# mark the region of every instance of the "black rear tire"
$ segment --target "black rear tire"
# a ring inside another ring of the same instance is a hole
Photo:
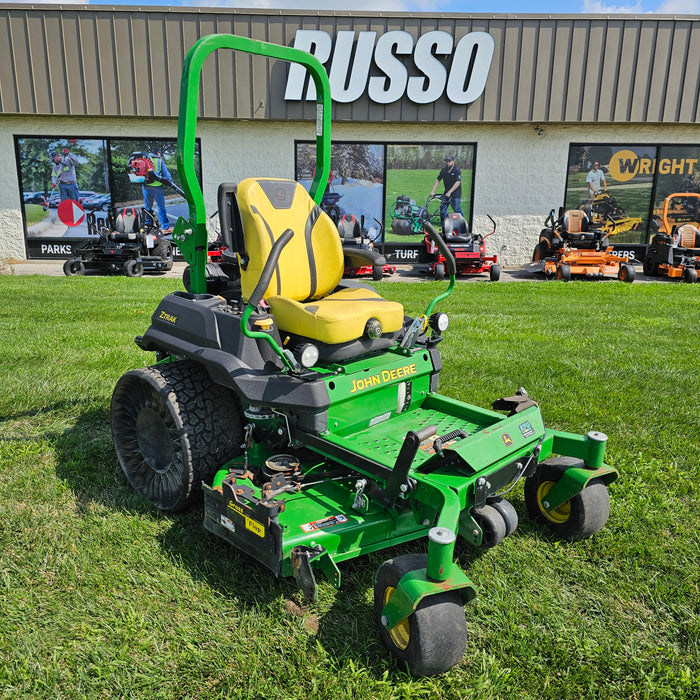
[[[143,497],[163,511],[176,512],[184,509],[201,497],[201,481],[210,478],[220,466],[240,453],[243,437],[238,407],[231,391],[213,382],[201,366],[189,360],[128,371],[118,382],[113,393],[111,405],[111,424],[115,449],[122,469],[131,486]]]
[[[457,590],[428,596],[421,601],[413,614],[390,631],[381,623],[381,612],[393,593],[400,579],[407,573],[427,566],[427,554],[409,554],[385,561],[377,571],[374,587],[374,602],[375,616],[383,643],[395,658],[407,664],[412,676],[431,676],[446,672],[460,662],[466,649],[467,633],[466,622],[462,600]]]
[[[648,255],[644,258],[643,265],[643,271],[646,276],[658,276],[658,266],[655,262],[654,256]]]
[[[493,282],[499,281],[501,272],[501,269],[499,265],[495,263],[491,265],[489,272],[490,281]]]

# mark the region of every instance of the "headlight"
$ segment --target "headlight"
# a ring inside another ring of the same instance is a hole
[[[317,347],[310,343],[306,343],[299,346],[295,349],[294,354],[301,365],[306,368],[312,367],[318,362],[319,356],[319,351]]]
[[[443,312],[439,312],[431,315],[429,321],[429,325],[434,332],[439,333],[443,332],[448,329],[449,323],[449,319],[447,314]]]
[[[383,331],[383,327],[380,321],[374,318],[370,318],[367,322],[365,328],[365,334],[368,338],[372,339],[376,339],[381,337]]]

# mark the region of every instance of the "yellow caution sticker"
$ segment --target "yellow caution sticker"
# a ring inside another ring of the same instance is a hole
[[[245,515],[245,525],[246,529],[252,532],[262,538],[266,537],[265,536],[265,526],[258,522],[252,519]]]

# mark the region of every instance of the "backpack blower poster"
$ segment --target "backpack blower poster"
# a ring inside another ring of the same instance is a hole
[[[112,227],[117,212],[126,207],[142,208],[146,206],[155,211],[162,229],[167,232],[179,216],[188,216],[188,206],[181,193],[176,164],[176,140],[171,138],[139,138],[51,137],[15,136],[15,149],[21,194],[27,258],[67,258],[75,253],[76,244],[99,235],[99,230]],[[195,166],[201,183],[201,144],[196,140]]]

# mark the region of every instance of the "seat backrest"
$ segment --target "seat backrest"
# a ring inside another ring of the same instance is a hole
[[[132,207],[128,207],[123,209],[122,209],[115,219],[115,231],[118,233],[134,233],[140,230],[140,218],[138,210]]]
[[[444,237],[464,237],[469,239],[469,229],[465,218],[463,215],[456,213],[450,213],[443,219],[443,229]]]
[[[303,186],[294,181],[268,178],[249,178],[238,183],[237,193],[248,260],[245,269],[241,269],[241,287],[244,300],[248,299],[257,285],[273,243],[289,228],[295,235],[282,251],[268,287],[263,296],[279,295],[298,301],[318,299],[329,294],[338,285],[343,273],[343,252],[338,230],[330,217],[318,207]]]
[[[110,239],[117,242],[123,242],[134,241],[137,237],[137,233],[140,229],[140,217],[139,212],[136,208],[128,207],[121,210],[115,219],[115,230],[109,234]]]
[[[691,224],[686,224],[678,228],[677,233],[677,245],[686,248],[695,248],[700,246],[700,233],[699,229]]]
[[[584,211],[580,210],[569,210],[565,212],[564,217],[563,225],[566,232],[574,234],[588,231],[588,219]]]
[[[346,215],[344,214],[337,224],[338,231],[342,240],[353,240],[361,238],[362,233],[359,220],[352,215]]]

